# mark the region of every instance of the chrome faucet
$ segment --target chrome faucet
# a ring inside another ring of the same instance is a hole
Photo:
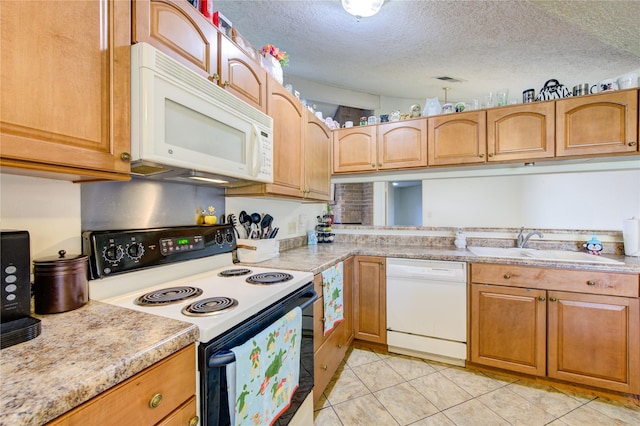
[[[528,241],[532,236],[536,235],[540,238],[544,238],[542,233],[538,231],[534,231],[530,232],[525,236],[523,235],[524,227],[521,227],[520,231],[517,237],[517,247],[520,248],[524,248]]]

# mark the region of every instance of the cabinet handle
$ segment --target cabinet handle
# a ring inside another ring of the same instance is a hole
[[[375,168],[375,163],[373,163],[372,162],[371,167]]]
[[[121,152],[120,158],[122,161],[129,162],[131,159],[131,154],[127,152],[123,152],[122,154]]]
[[[189,426],[197,426],[197,425],[199,421],[199,417],[198,416],[194,416],[189,420],[188,425]]]
[[[586,284],[589,286],[593,286],[596,285],[596,281],[590,280],[588,280]]]
[[[322,317],[324,318],[321,318],[321,320],[323,323],[326,322],[326,318]]]
[[[632,147],[637,145],[637,142],[635,141],[631,141],[630,143],[629,141],[629,146],[633,146]]]
[[[479,154],[479,158],[484,158],[484,154]]]
[[[556,302],[557,300],[558,299],[554,297],[550,297],[549,301],[550,300],[552,302]]]
[[[382,163],[378,163],[378,167],[382,167],[384,165]]]
[[[494,157],[494,153],[489,153],[488,156],[491,157],[489,158]]]
[[[220,76],[216,73],[215,73],[207,78],[214,83],[220,79]]]
[[[158,393],[154,395],[153,396],[149,402],[149,407],[153,409],[158,407],[160,404],[162,400],[162,394]]]
[[[341,349],[342,349],[343,345],[342,344],[338,344],[338,348]]]
[[[509,274],[504,274],[503,278],[506,279],[510,279],[511,277],[511,275]]]
[[[323,366],[322,364],[322,369],[326,371],[328,368],[328,367],[325,363]]]
[[[540,296],[539,298],[539,302],[540,301],[542,302],[546,300],[546,298],[542,296]]]
[[[223,84],[224,87],[227,88],[231,85],[229,81],[225,81]]]

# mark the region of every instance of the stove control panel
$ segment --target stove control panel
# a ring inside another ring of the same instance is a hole
[[[177,262],[232,252],[236,247],[236,240],[232,224],[210,226],[190,226],[147,229],[139,229],[108,231],[84,231],[82,241],[83,253],[89,256],[91,278],[94,279],[110,275]]]

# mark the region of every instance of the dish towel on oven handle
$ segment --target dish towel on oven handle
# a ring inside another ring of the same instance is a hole
[[[234,384],[232,381],[235,376],[235,392],[230,388],[230,406],[234,413],[230,413],[232,424],[237,426],[252,425],[271,425],[290,405],[291,399],[299,385],[301,336],[302,328],[302,310],[296,307],[245,343],[230,350],[235,354],[236,361],[227,367],[227,375],[230,386]]]
[[[324,335],[327,335],[340,322],[344,320],[343,303],[343,262],[341,262],[323,271],[322,274],[323,301],[324,313]]]

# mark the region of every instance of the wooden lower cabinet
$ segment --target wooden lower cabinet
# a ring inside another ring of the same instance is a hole
[[[316,274],[314,278],[314,288],[319,297],[314,304],[314,404],[318,400],[344,358],[347,350],[353,339],[353,268],[354,260],[351,256],[343,262],[343,304],[344,320],[336,325],[328,334],[324,335],[324,299],[322,295],[322,274]]]
[[[470,361],[477,364],[631,394],[640,394],[640,277],[636,274],[608,273],[490,264],[471,264],[470,339]]]
[[[640,394],[640,330],[639,299],[633,298],[580,294],[556,291],[549,291],[548,296],[548,377],[624,392]]]
[[[195,388],[196,367],[195,362],[195,345],[190,345],[101,394],[52,421],[47,425],[66,426],[95,424],[104,425],[187,425],[194,426],[199,423],[196,411]]]
[[[355,256],[354,273],[354,327],[355,339],[379,344],[386,345],[386,262],[385,257],[363,256]]]
[[[546,373],[546,309],[545,302],[546,294],[544,290],[527,289],[480,284],[471,284],[471,361],[477,363],[543,377]]]

